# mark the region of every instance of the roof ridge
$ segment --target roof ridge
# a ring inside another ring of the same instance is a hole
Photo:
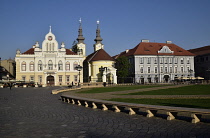
[[[92,60],[92,58],[97,54],[95,53],[99,53],[98,52],[100,49],[96,51],[95,52],[88,61],[88,62]]]

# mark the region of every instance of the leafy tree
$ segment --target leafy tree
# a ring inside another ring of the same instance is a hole
[[[76,41],[74,41],[72,45],[72,51],[76,53],[77,53],[79,49],[78,48]]]
[[[128,77],[129,73],[129,70],[130,64],[127,57],[123,56],[116,59],[115,67],[117,70],[117,75],[119,79],[120,82],[124,82],[125,78]]]

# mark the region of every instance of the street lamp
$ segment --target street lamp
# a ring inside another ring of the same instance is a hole
[[[80,84],[80,71],[81,71],[83,67],[79,65],[78,64],[75,68],[78,72],[79,70],[79,80],[78,87]]]
[[[190,69],[188,71],[190,74],[190,83],[192,83],[192,75],[193,71],[194,70]]]
[[[105,67],[104,69],[102,65],[99,69],[99,72],[101,72],[101,81],[104,81],[102,79],[103,73],[105,69]]]

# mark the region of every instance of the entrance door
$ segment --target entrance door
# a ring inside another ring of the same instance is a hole
[[[47,86],[54,86],[54,76],[48,76],[47,79]]]
[[[144,84],[144,78],[141,78],[141,84]]]
[[[167,82],[169,81],[169,75],[164,75],[164,79],[166,83]]]

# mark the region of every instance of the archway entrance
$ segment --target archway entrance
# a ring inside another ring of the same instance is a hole
[[[169,81],[169,75],[164,75],[164,79],[166,83],[167,82]]]
[[[54,86],[54,76],[48,76],[47,79],[47,86]]]

